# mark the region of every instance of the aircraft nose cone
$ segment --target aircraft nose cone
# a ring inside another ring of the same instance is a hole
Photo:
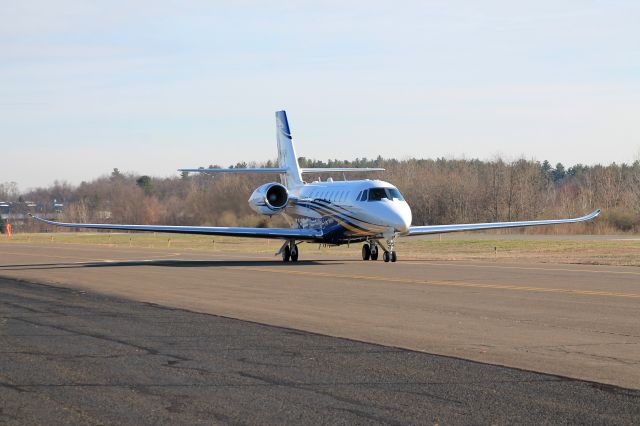
[[[408,231],[411,225],[412,216],[410,209],[406,206],[402,206],[402,208],[394,209],[392,216],[392,223],[390,224],[394,229],[397,232],[403,233]]]

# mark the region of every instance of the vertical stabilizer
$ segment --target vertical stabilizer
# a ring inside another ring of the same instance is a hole
[[[290,189],[303,184],[300,170],[287,118],[286,111],[277,111],[276,114],[278,155],[278,166],[287,169],[287,173],[281,176],[284,184]]]

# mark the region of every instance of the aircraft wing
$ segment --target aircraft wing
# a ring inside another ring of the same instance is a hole
[[[113,230],[150,232],[173,233],[245,237],[280,239],[313,240],[322,238],[322,231],[318,230],[285,228],[254,228],[232,227],[215,227],[181,226],[140,225],[100,224],[72,223],[66,223],[47,220],[36,216],[30,215],[34,219],[47,224],[52,225],[71,228],[83,228]]]
[[[582,222],[592,220],[600,214],[600,208],[591,213],[581,217],[569,219],[544,220],[530,221],[502,222],[467,224],[441,225],[421,226],[412,226],[406,234],[408,236],[435,234],[452,232],[469,231],[497,229],[503,228],[522,227],[531,226],[550,225]]]
[[[374,168],[366,167],[358,168],[342,167],[340,168],[301,168],[301,173],[320,173],[343,172],[366,172],[385,171],[385,168]]]

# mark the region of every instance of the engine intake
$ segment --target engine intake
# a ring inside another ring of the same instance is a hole
[[[278,183],[269,183],[259,187],[254,191],[249,199],[249,203],[251,208],[258,213],[266,215],[272,215],[280,213],[288,204],[289,196],[286,187]]]

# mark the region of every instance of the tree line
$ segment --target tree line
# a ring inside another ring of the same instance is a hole
[[[349,175],[350,179],[368,178],[389,181],[398,187],[412,208],[414,225],[503,221],[580,216],[598,207],[604,211],[598,222],[554,228],[538,229],[532,232],[576,232],[603,233],[640,231],[640,164],[576,165],[566,168],[560,163],[553,166],[548,162],[523,159],[508,161],[498,158],[488,161],[460,159],[367,159],[319,161],[303,157],[299,159],[301,167],[383,167],[385,172]],[[161,178],[122,172],[115,168],[112,173],[76,186],[61,182],[20,194],[14,186],[6,184],[0,185],[0,200],[21,197],[47,206],[54,199],[65,203],[64,220],[79,222],[97,222],[216,226],[287,226],[286,219],[277,216],[271,219],[256,214],[249,208],[247,200],[252,191],[263,183],[277,180],[277,176],[224,174],[215,176],[184,173],[180,176]],[[240,163],[231,167],[275,167],[274,161],[261,164]],[[304,175],[308,181],[328,178],[328,174]],[[332,174],[334,180],[343,178],[341,174]]]

